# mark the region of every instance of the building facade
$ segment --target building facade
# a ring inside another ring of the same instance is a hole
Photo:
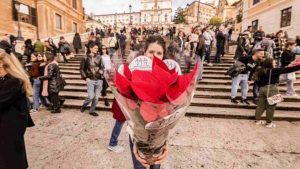
[[[15,2],[12,0],[1,0],[0,3],[0,9],[1,13],[0,18],[0,35],[9,34],[16,36],[17,36],[18,32],[18,18],[19,16],[20,21],[20,25],[21,31],[23,37],[35,39],[37,36],[37,25],[36,8],[36,4],[34,0],[22,0],[18,1],[23,5],[20,5],[20,10],[19,15],[17,14],[17,10],[15,7]]]
[[[93,19],[99,21],[103,24],[107,26],[122,25],[131,25],[129,24],[135,25],[139,25],[141,20],[141,13],[139,12],[125,13],[125,12],[123,13],[108,14],[100,15],[94,15]]]
[[[0,34],[11,34],[17,37],[18,31],[18,19],[20,22],[20,28],[22,35],[25,39],[29,38],[34,40],[38,38],[43,39],[50,37],[62,35],[68,33],[76,32],[83,33],[85,29],[85,19],[84,10],[82,4],[82,0],[19,0],[0,0],[0,11],[3,12],[0,17]],[[14,4],[20,4],[20,8],[18,12]]]
[[[186,20],[188,24],[196,23],[199,24],[203,25],[207,25],[209,24],[209,20],[213,17],[216,16],[216,7],[214,7],[214,4],[208,4],[197,1],[195,1],[190,4],[188,4],[184,11],[185,11],[186,16]]]
[[[222,19],[224,23],[227,22],[232,22],[236,16],[235,14],[236,8],[232,5],[239,1],[241,0],[220,0],[217,8],[217,16]]]
[[[150,24],[154,25],[165,24],[171,24],[172,22],[172,0],[141,0],[141,24],[143,25]]]
[[[38,18],[38,28],[39,36],[41,39],[49,37],[62,35],[68,33],[76,33],[74,32],[83,33],[85,30],[85,17],[83,5],[81,0],[55,0],[57,1],[51,0],[37,0]]]
[[[255,30],[260,26],[263,26],[264,31],[268,34],[275,33],[280,30],[287,31],[290,38],[295,38],[295,36],[300,35],[300,19],[299,15],[300,9],[300,0],[245,0],[243,6],[243,21],[242,26],[243,30],[252,25]]]

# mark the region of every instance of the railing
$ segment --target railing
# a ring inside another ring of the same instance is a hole
[[[73,40],[75,33],[69,33],[61,35],[57,36],[51,37],[52,38],[54,43],[57,44],[59,43],[60,39],[61,36],[64,37],[67,42],[72,43],[73,41]],[[90,32],[86,32],[82,34],[80,34],[81,40],[83,42],[87,42],[88,40],[88,38],[90,34]],[[49,39],[47,38],[48,39],[44,38],[46,39],[42,39],[42,41],[47,40]]]

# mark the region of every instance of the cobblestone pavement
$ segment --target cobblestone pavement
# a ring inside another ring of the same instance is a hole
[[[300,169],[300,122],[277,122],[278,127],[274,129],[268,129],[264,127],[255,125],[253,121],[245,120],[220,119],[204,118],[191,118],[185,117],[181,121],[170,134],[170,153],[166,161],[163,165],[162,169],[242,169],[250,168],[265,169]],[[32,114],[36,126],[27,130],[26,135],[26,146],[30,169],[131,169],[132,165],[127,134],[124,126],[120,138],[120,145],[124,146],[126,152],[118,154],[108,151],[107,147],[114,121],[110,112],[102,112],[99,117],[92,117],[87,114],[83,114],[78,111],[64,109],[62,114],[51,114],[45,111]]]

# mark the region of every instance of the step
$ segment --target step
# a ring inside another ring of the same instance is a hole
[[[229,85],[218,85],[208,84],[210,85],[204,84],[198,84],[196,88],[197,91],[205,91],[222,92],[226,92],[230,93],[231,89],[231,86]],[[86,91],[86,82],[82,80],[66,80],[68,84],[65,88],[66,91]],[[280,86],[279,88],[280,92],[286,92],[286,86]],[[297,88],[296,86],[295,90],[296,92],[300,92],[300,88]],[[252,86],[250,86],[248,91],[251,92],[252,92]],[[237,90],[240,91],[240,88]],[[110,91],[110,89],[107,90]]]
[[[207,79],[203,78],[202,80],[197,83],[200,84],[205,84],[220,85],[230,85],[232,84],[232,80],[230,79],[226,80],[222,79]],[[294,86],[300,86],[300,80],[296,80],[294,83]],[[280,86],[284,86],[287,84],[285,83],[281,83]],[[253,82],[249,82],[251,83],[250,86],[253,86]]]
[[[59,95],[67,99],[74,99],[81,100],[85,100],[85,99],[87,96],[87,92],[82,92],[78,91],[80,92],[72,91],[63,91],[59,93]],[[111,101],[115,98],[114,97],[112,93],[108,93],[106,98],[110,101]],[[104,98],[100,96],[99,99],[99,101],[102,101],[103,99]]]
[[[228,108],[237,108],[252,109],[256,109],[257,105],[254,104],[250,102],[250,105],[241,104],[237,104],[231,103],[232,102],[228,99],[219,99],[201,98],[193,98],[193,102],[192,100],[191,106],[207,107],[211,107]],[[277,110],[294,111],[300,111],[300,104],[296,102],[282,102],[277,105]]]
[[[231,85],[231,80],[227,80],[213,79],[204,79],[198,82],[199,85],[210,85],[208,84],[213,85]],[[66,79],[67,84],[72,85],[86,85],[86,82],[84,80],[80,79],[70,80],[71,79]],[[300,80],[296,80],[294,84],[294,86],[300,86]],[[287,83],[283,83],[279,86],[285,86],[286,84]],[[251,82],[250,86],[253,86],[253,83]]]
[[[210,107],[202,107],[190,106],[187,111],[186,116],[191,117],[201,117],[216,118],[237,119],[254,119],[255,117],[255,110],[251,109],[228,108]],[[300,113],[297,111],[288,111],[276,110],[275,113],[274,117],[274,121],[282,120],[289,121],[300,121]],[[263,119],[265,119],[265,114],[263,114]]]
[[[74,69],[68,69],[62,68],[60,69],[63,74],[80,74],[79,69],[79,68],[72,70]],[[217,75],[216,74],[220,75],[224,75],[225,77],[224,73],[225,75],[226,71],[218,70],[205,70],[204,69],[203,74],[213,74]]]
[[[195,91],[195,98],[204,98],[223,99],[231,99],[230,95],[231,94],[227,92],[223,92],[199,91]],[[85,88],[85,91],[64,91],[60,92],[60,95],[66,98],[75,99],[84,99],[87,97],[87,93]],[[285,102],[299,102],[300,104],[300,97],[292,97],[286,96],[284,92],[282,92],[283,97]],[[111,101],[114,97],[111,92],[109,88],[108,91],[107,98]],[[252,93],[249,92],[248,95],[248,99],[251,100],[253,99]],[[239,93],[237,94],[238,98],[242,95]],[[103,100],[103,98],[99,98],[99,100]]]
[[[203,98],[220,99],[231,99],[230,94],[230,92],[226,92],[218,91],[220,92],[210,91],[201,91],[197,90],[196,92],[195,90],[195,98]],[[282,95],[284,99],[284,102],[299,102],[300,104],[300,97],[292,97],[286,96],[284,92],[281,92]],[[252,92],[248,92],[248,99],[251,100],[253,99],[253,95]],[[237,98],[240,99],[241,94],[239,91],[237,94]]]
[[[196,86],[197,90],[202,91],[217,91],[230,92],[231,90],[231,86],[229,85],[205,85],[201,84]],[[279,88],[280,92],[286,92],[286,87],[284,86],[280,86]],[[297,92],[300,92],[300,89],[295,88],[296,93]],[[249,90],[249,92],[252,92],[252,87],[250,87]],[[237,90],[240,91],[240,88]]]
[[[64,103],[63,108],[76,109],[80,109],[84,101],[85,100],[70,99],[66,99]],[[101,101],[99,101],[96,107],[96,110],[101,111],[111,111],[111,103],[109,107],[107,107],[103,104],[105,103]],[[87,113],[88,113],[88,109],[84,112]],[[90,105],[87,107],[90,108]]]
[[[220,75],[218,75],[204,74],[203,77],[203,79],[207,80],[210,79],[218,79],[223,80],[221,79],[226,80],[230,80],[232,79],[228,76]],[[81,80],[81,78],[80,74],[63,74],[63,77],[66,79],[74,80],[78,79],[76,80]]]

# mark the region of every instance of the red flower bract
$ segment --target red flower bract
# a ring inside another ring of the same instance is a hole
[[[130,94],[132,94],[131,90],[132,91],[130,84],[130,81],[123,76],[117,71],[116,72],[116,76],[115,83],[118,90],[122,95],[128,98],[132,98],[134,97]]]
[[[124,76],[129,80],[131,80],[132,76],[132,74],[129,68],[129,65],[128,64],[124,64]]]
[[[150,71],[145,71],[135,70],[134,72],[133,70],[132,77],[131,86],[134,92],[140,100],[153,103],[163,103],[159,100],[160,96],[160,93],[156,91],[158,91],[160,87],[160,84],[155,79]]]
[[[140,113],[143,118],[146,122],[151,122],[155,121],[158,117],[157,110],[157,108],[153,106],[153,104],[145,102],[142,102],[140,108]]]
[[[171,86],[170,86],[168,91],[167,92],[167,98],[171,101],[172,101],[179,97],[187,88],[194,79],[196,73],[199,65],[197,64],[191,73],[184,75],[178,77],[176,83],[175,83]]]

